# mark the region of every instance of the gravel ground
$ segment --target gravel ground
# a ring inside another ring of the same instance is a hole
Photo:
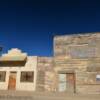
[[[0,91],[0,100],[100,100],[100,95],[92,94],[85,95],[79,94],[75,94],[61,93],[55,93],[41,92],[20,92],[16,91],[18,92],[8,91]]]

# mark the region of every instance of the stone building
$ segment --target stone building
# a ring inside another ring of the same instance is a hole
[[[100,33],[96,33],[92,34],[90,33],[88,34],[79,34],[71,35],[55,36],[54,39],[54,68],[56,73],[56,77],[58,81],[57,82],[57,88],[56,88],[58,91],[65,92],[83,93],[100,93]]]
[[[17,49],[11,49],[7,54],[3,54],[0,58],[0,90],[15,90],[34,91],[44,91],[57,92],[76,93],[100,93],[100,33],[89,33],[85,34],[64,35],[55,36],[54,39],[53,49],[54,53],[53,57],[43,57],[33,56],[29,56],[25,53],[21,52],[21,50]]]

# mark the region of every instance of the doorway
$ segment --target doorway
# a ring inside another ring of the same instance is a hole
[[[16,72],[10,72],[9,78],[8,89],[9,90],[15,90],[16,88]]]
[[[59,92],[75,92],[75,74],[73,73],[60,73],[58,77],[59,77],[59,79],[58,88]]]

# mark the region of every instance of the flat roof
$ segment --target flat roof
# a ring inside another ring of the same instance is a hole
[[[100,32],[81,32],[77,33],[66,33],[62,34],[54,35],[54,37],[67,36],[84,36],[93,35],[100,34]]]

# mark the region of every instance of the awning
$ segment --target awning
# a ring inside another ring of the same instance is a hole
[[[0,60],[0,67],[14,67],[19,66],[17,67],[24,66],[25,66],[27,58],[28,57],[22,56],[15,56],[17,57],[11,56],[13,57],[9,56],[11,57],[1,57]]]
[[[26,61],[4,61],[0,62],[0,67],[24,67],[26,63]]]
[[[0,62],[3,61],[23,61],[28,57],[24,56],[8,56],[4,57],[6,56],[2,57],[4,56],[0,57]]]

